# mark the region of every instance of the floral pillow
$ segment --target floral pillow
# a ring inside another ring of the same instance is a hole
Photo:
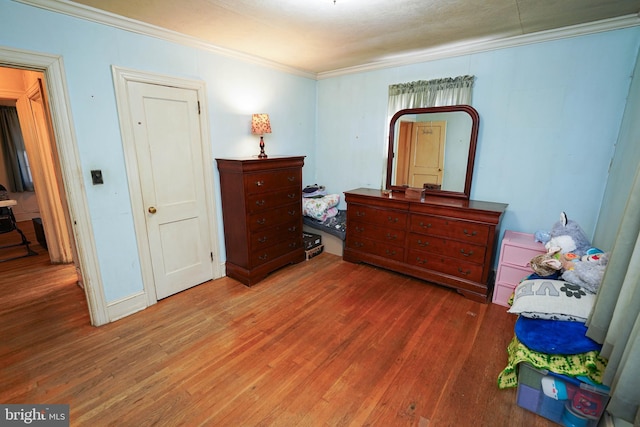
[[[595,295],[585,292],[580,286],[561,280],[536,279],[522,281],[516,288],[514,292],[513,303],[508,312],[531,318],[586,322],[595,301]]]
[[[338,205],[341,197],[337,194],[330,194],[321,197],[303,198],[303,215],[313,218],[320,221],[323,221],[329,217],[330,209]]]

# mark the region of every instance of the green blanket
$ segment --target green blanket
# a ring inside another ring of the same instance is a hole
[[[600,356],[599,352],[595,351],[573,355],[554,355],[536,352],[529,349],[521,343],[515,336],[507,348],[508,356],[508,363],[506,367],[498,376],[498,387],[501,389],[517,387],[518,381],[516,368],[519,362],[526,362],[538,369],[546,369],[553,372],[573,377],[583,376],[598,384],[602,384],[602,376],[607,363],[607,360]]]

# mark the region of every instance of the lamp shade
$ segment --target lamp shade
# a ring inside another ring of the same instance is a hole
[[[271,127],[269,118],[268,114],[263,113],[261,114],[253,114],[252,119],[252,123],[251,130],[252,134],[261,135],[271,133]]]

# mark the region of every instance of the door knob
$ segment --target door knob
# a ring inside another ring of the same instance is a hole
[[[152,206],[148,208],[148,212],[152,214],[155,214],[157,211],[155,207]]]

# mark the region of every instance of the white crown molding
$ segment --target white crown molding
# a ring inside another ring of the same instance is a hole
[[[187,35],[104,11],[95,8],[65,0],[12,0],[20,3],[47,10],[102,24],[135,33],[149,36],[187,46],[209,51],[243,61],[307,78],[316,79],[316,73],[301,70],[259,57],[224,48]]]
[[[357,66],[325,72],[318,73],[317,78],[318,80],[351,74],[377,70],[387,68],[402,66],[465,55],[550,41],[567,38],[626,28],[640,25],[640,14],[631,14],[620,17],[603,20],[557,29],[522,35],[490,40],[472,41],[449,45],[412,53]]]
[[[487,51],[514,47],[626,28],[640,25],[640,15],[634,14],[557,29],[522,35],[490,40],[480,40],[463,42],[392,57],[362,65],[317,73],[301,70],[262,58],[218,46],[193,37],[176,32],[66,0],[13,0],[21,3],[125,30],[131,32],[145,35],[212,52],[302,77],[320,80],[345,75],[407,65]]]

